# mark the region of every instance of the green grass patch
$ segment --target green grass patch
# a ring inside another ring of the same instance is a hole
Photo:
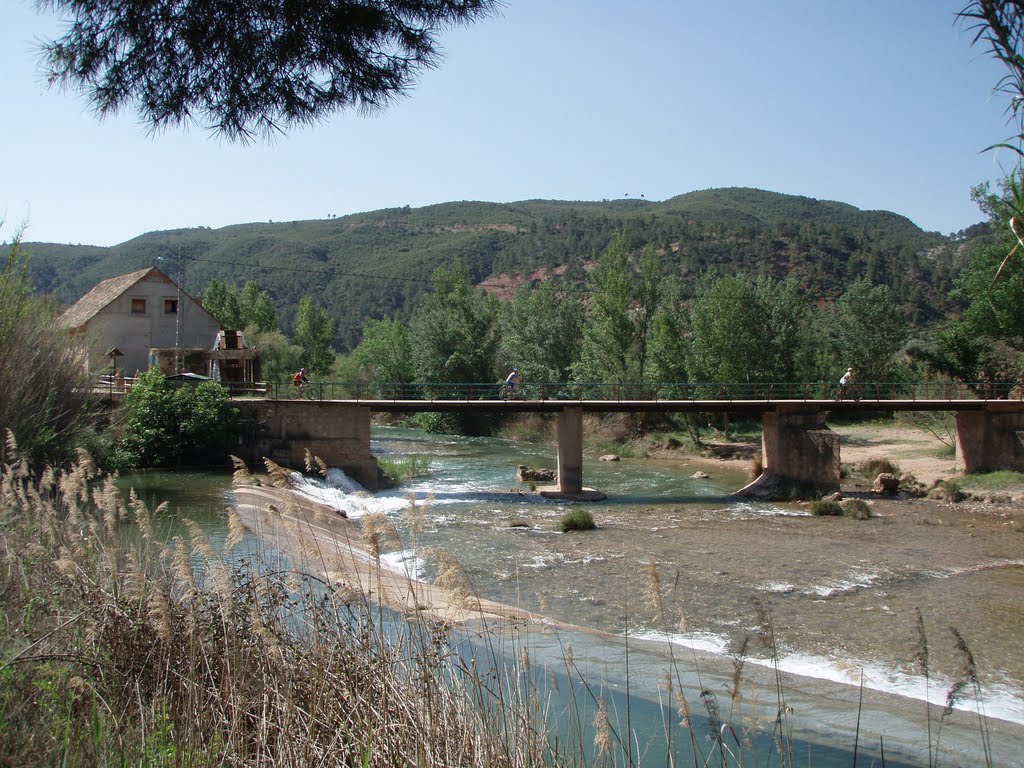
[[[520,414],[503,423],[498,430],[498,435],[506,439],[529,443],[548,443],[554,438],[554,420],[547,414]]]
[[[595,529],[596,525],[592,515],[589,511],[581,508],[575,508],[561,517],[557,528],[562,532],[589,530]]]
[[[1018,489],[1024,489],[1024,473],[1004,470],[994,472],[966,475],[958,481],[963,488],[975,491],[1002,491]]]
[[[430,457],[423,455],[411,455],[406,457],[393,459],[385,458],[378,458],[378,464],[387,478],[397,484],[414,477],[422,477],[429,474],[430,464]]]
[[[842,513],[847,517],[858,520],[865,520],[871,518],[871,513],[870,506],[864,501],[860,499],[849,499],[841,502]]]
[[[822,500],[812,502],[811,509],[812,514],[819,516],[842,516],[844,513],[842,505],[838,501]]]

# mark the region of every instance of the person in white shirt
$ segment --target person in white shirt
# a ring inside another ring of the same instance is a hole
[[[844,375],[843,375],[839,381],[839,388],[838,399],[841,400],[846,396],[848,388],[853,378],[853,368],[848,368]]]

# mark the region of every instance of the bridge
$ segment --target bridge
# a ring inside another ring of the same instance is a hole
[[[826,385],[819,383],[732,384],[685,383],[632,385],[580,384],[526,385],[517,398],[501,399],[499,386],[491,383],[443,383],[424,385],[364,385],[330,382],[313,384],[298,398],[291,385],[269,386],[264,397],[234,397],[248,428],[242,432],[245,458],[255,462],[266,456],[288,466],[303,466],[307,450],[372,490],[380,486],[380,471],[370,451],[370,426],[372,413],[450,412],[455,413],[551,413],[556,415],[558,486],[551,496],[583,499],[598,495],[583,486],[583,415],[589,413],[656,413],[719,412],[762,418],[762,476],[737,493],[754,498],[784,498],[817,494],[838,489],[840,477],[840,437],[826,426],[828,415],[839,412],[946,411],[956,414],[957,462],[966,473],[1004,469],[1024,471],[1024,403],[1021,386],[1011,383],[862,383],[840,401],[831,396]]]

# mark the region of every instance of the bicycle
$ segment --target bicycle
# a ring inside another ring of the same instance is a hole
[[[521,400],[525,398],[522,384],[511,385],[506,382],[501,385],[499,391],[499,395],[502,400],[506,402],[511,399]]]
[[[837,386],[830,391],[830,399],[839,402],[846,400],[851,400],[858,403],[861,399],[863,394],[861,387],[855,384],[847,385],[845,394],[841,394],[841,387]]]
[[[307,381],[293,387],[294,390],[293,395],[295,399],[321,400],[321,389],[319,384]]]

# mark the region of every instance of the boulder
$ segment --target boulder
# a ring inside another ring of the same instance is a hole
[[[696,471],[691,477],[694,479],[706,479],[711,478],[709,474],[703,471]]]
[[[543,467],[539,468],[531,468],[521,464],[518,467],[516,477],[517,481],[522,482],[555,482],[557,475],[557,471]]]
[[[844,498],[841,492],[837,492],[824,496],[823,499],[824,501],[839,502],[843,501]]]
[[[872,490],[876,493],[883,495],[896,495],[899,489],[900,481],[896,476],[890,473],[880,473],[876,478],[873,485]]]
[[[612,454],[601,455],[600,459],[601,461],[614,462],[620,461],[620,455]]]

